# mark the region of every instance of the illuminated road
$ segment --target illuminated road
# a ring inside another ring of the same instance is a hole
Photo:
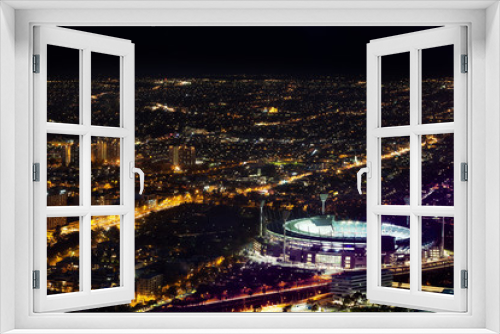
[[[399,156],[408,153],[410,150],[409,146],[396,151],[381,156],[381,160],[385,160],[393,158],[396,156]],[[355,163],[353,163],[347,164],[342,167],[338,168],[338,171],[342,171],[347,170],[358,167],[362,167],[366,164],[366,160],[362,160],[364,161],[359,161]]]
[[[178,195],[166,198],[154,206],[144,206],[135,208],[135,219],[142,218],[152,213],[170,209],[177,206],[187,203],[193,203],[198,201],[198,197],[194,197],[190,194],[186,194],[184,195]],[[312,175],[312,173],[306,173],[289,177],[277,183],[256,187],[242,189],[233,193],[229,191],[228,195],[244,194],[261,191],[267,191],[285,183],[292,183],[308,176]],[[104,216],[102,217],[94,218],[91,223],[93,229],[98,226],[105,229],[108,229],[113,226],[119,227],[119,216]],[[78,222],[75,222],[62,231],[63,234],[78,231]]]
[[[179,309],[183,311],[196,311],[197,307],[204,311],[212,311],[227,308],[233,308],[235,309],[251,307],[251,305],[261,305],[265,307],[281,305],[285,306],[285,303],[293,303],[315,298],[319,295],[328,293],[330,282],[322,282],[284,289],[269,291],[265,293],[255,293],[251,295],[245,294],[221,300],[217,299],[213,299],[190,305],[180,306]],[[157,310],[161,312],[161,308]],[[326,287],[326,291],[321,291],[325,289]]]
[[[184,195],[178,195],[169,197],[152,206],[144,206],[135,208],[135,218],[140,219],[152,213],[170,209],[186,203],[196,203],[199,199],[190,194]],[[241,194],[247,194],[253,192],[265,192],[284,184],[288,183],[292,183],[309,176],[313,174],[312,171],[294,176],[289,176],[277,183],[242,189],[238,189],[234,192],[228,192],[226,196],[231,196]],[[119,216],[104,216],[92,219],[91,225],[93,229],[98,226],[105,229],[115,226],[119,228],[120,223]],[[392,152],[381,157],[383,161],[409,152],[409,147],[404,147],[397,151]],[[337,169],[337,173],[347,170],[365,165],[365,161],[360,161],[355,163],[347,164]],[[78,222],[74,222],[63,228],[61,234],[79,231]],[[217,167],[211,171],[239,166],[246,163],[239,163],[226,166]],[[210,172],[210,170],[198,171],[195,174]],[[321,172],[327,172],[327,169]]]
[[[216,299],[208,300],[203,303],[203,305],[208,305],[225,302],[229,302],[256,297],[261,296],[270,296],[270,295],[283,293],[302,290],[302,289],[317,288],[324,286],[328,286],[332,282],[325,282],[321,283],[317,283],[301,286],[284,289],[276,290],[269,291],[264,293],[262,292],[255,293],[251,295],[246,294],[222,300]]]

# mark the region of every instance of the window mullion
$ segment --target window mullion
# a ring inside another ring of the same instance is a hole
[[[420,88],[420,77],[419,54],[418,48],[410,50],[410,125],[412,130],[419,124]],[[417,292],[420,284],[419,272],[420,264],[420,247],[418,240],[420,217],[411,209],[410,220],[410,291],[413,293]],[[420,143],[419,136],[413,130],[410,135],[410,206],[412,208],[420,204],[420,199],[421,195],[420,188]]]
[[[97,137],[119,138],[123,138],[129,135],[130,135],[130,130],[122,128],[111,127],[97,126],[90,126],[89,130],[92,136]]]
[[[380,127],[373,130],[373,134],[377,137],[379,138],[398,137],[409,136],[412,130],[411,126],[407,125],[404,126]]]
[[[131,210],[130,206],[120,205],[95,205],[90,207],[89,211],[91,215],[96,216],[100,216],[121,215],[126,214],[130,212],[134,212]]]
[[[419,124],[412,127],[412,132],[421,135],[430,135],[443,134],[454,133],[455,126],[453,122],[449,122],[445,123],[439,123],[423,124]],[[421,118],[421,112],[420,108],[421,104],[419,101],[419,121]],[[421,91],[421,81],[419,84]]]
[[[91,203],[91,135],[90,131],[91,121],[91,57],[89,49],[83,49],[83,55],[82,78],[81,80],[83,88],[82,89],[82,123],[86,130],[82,137],[82,157],[81,161],[82,165],[81,177],[82,181],[81,185],[83,202],[82,204],[86,207],[90,207]]]
[[[91,51],[87,48],[83,50],[83,58],[81,70],[82,94],[82,124],[87,130],[82,136],[81,182],[81,194],[83,206],[90,209],[91,203],[91,135],[90,131],[91,121]],[[90,293],[91,289],[91,214],[89,210],[83,217],[82,221],[81,238],[81,251],[80,258],[81,266],[80,270],[82,278],[82,291]]]
[[[455,217],[455,210],[453,206],[419,206],[397,205],[375,205],[372,210],[374,214],[383,215],[404,216],[408,216],[412,213],[418,216],[430,216],[451,217]]]
[[[83,245],[86,240],[85,225],[85,216],[80,216],[79,219],[79,281],[79,292],[85,291],[85,285],[86,279],[84,270],[85,266],[84,259],[87,258],[83,255],[83,251],[86,249]],[[84,51],[80,49],[79,56],[79,124],[82,124],[84,119],[84,93],[85,81],[83,81],[84,75]],[[79,200],[79,205],[84,206],[86,202],[85,197],[86,192],[82,192],[82,188],[85,183],[84,182],[83,170],[85,154],[86,152],[82,134],[79,137],[80,144],[79,157],[79,171],[80,169],[79,180],[80,193]]]
[[[81,236],[82,242],[80,246],[80,262],[82,266],[80,269],[80,275],[82,279],[81,287],[81,291],[88,293],[90,293],[91,289],[91,216],[88,212],[82,219],[82,223]]]

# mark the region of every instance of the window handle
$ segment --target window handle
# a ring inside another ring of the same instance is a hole
[[[357,173],[357,187],[359,194],[362,194],[361,184],[362,180],[362,176],[365,172],[367,174],[367,178],[371,178],[371,162],[367,162],[367,167],[361,168]]]
[[[141,169],[134,167],[134,162],[130,162],[129,166],[130,168],[130,178],[134,179],[135,178],[135,174],[136,172],[139,176],[140,180],[140,189],[139,194],[141,194],[142,196],[144,189],[144,183],[145,177],[144,173]]]

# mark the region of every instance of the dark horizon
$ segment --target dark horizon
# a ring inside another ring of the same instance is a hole
[[[141,77],[149,76],[156,77],[193,77],[238,75],[261,76],[308,77],[313,76],[360,75],[364,76],[366,72],[366,45],[370,40],[428,29],[432,27],[271,27],[180,27],[69,27],[78,30],[131,40],[135,44],[136,62],[136,76]],[[438,58],[432,61],[433,73],[439,73],[442,61]],[[101,73],[105,72],[109,64],[103,63],[99,65]],[[57,62],[64,61],[57,57]]]

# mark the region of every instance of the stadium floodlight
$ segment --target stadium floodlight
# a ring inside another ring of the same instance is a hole
[[[319,195],[322,202],[322,215],[325,215],[325,203],[328,197],[328,194],[321,194]]]
[[[260,237],[263,237],[263,209],[265,204],[265,200],[262,200],[260,203]]]
[[[288,220],[288,219],[290,216],[291,215],[291,211],[287,210],[286,210],[282,212],[282,216],[284,220],[284,221]]]
[[[286,222],[289,217],[290,217],[291,213],[291,211],[286,210],[282,212],[283,222],[283,231],[284,235],[283,244],[283,263],[287,262],[286,261]]]

